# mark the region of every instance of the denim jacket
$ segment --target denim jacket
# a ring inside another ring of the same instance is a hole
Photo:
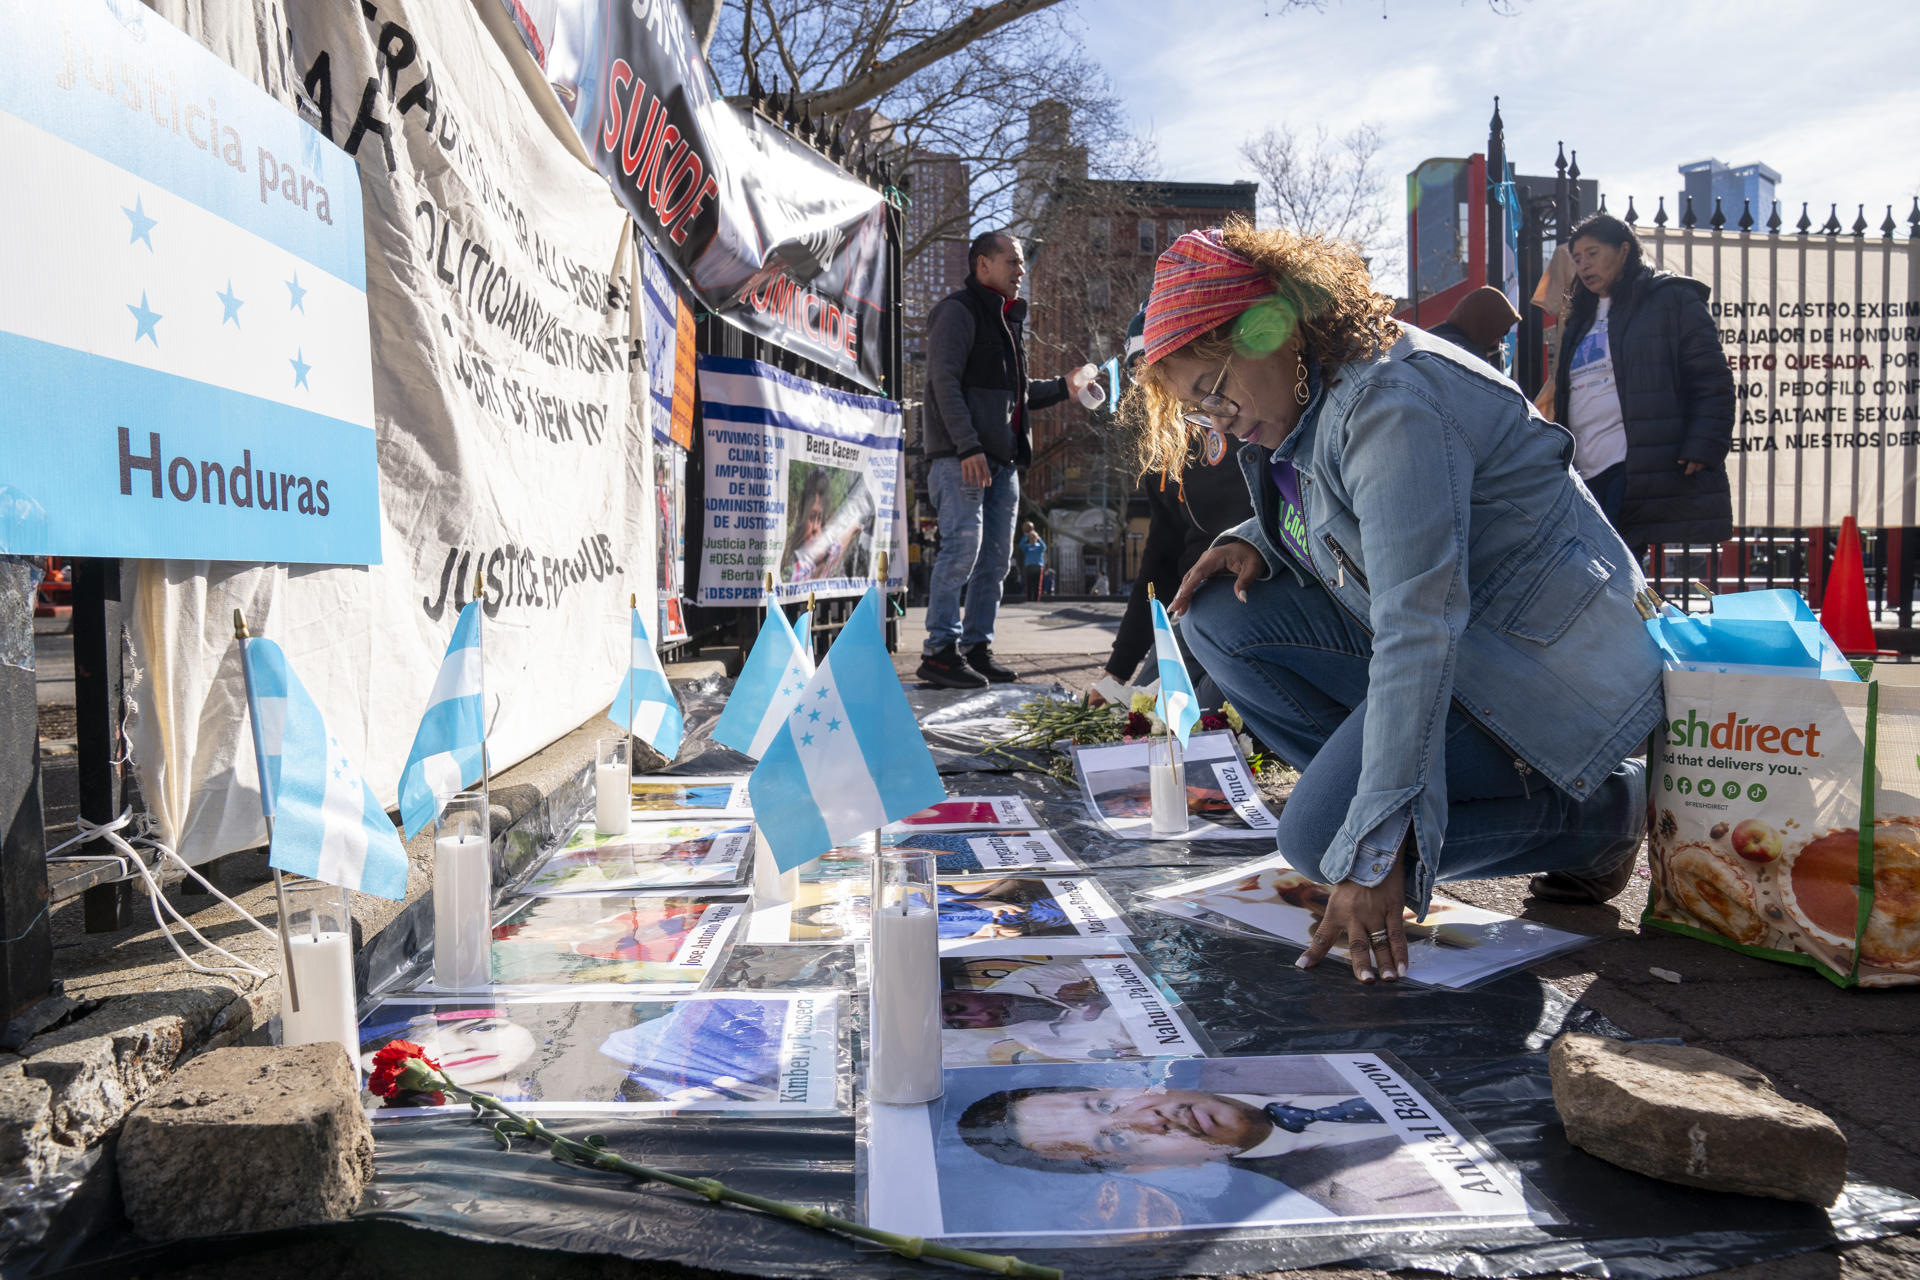
[[[1396,852],[1411,820],[1421,863],[1408,874],[1418,903],[1428,901],[1446,828],[1445,722],[1452,702],[1511,750],[1522,780],[1544,780],[1578,801],[1590,795],[1654,727],[1663,708],[1659,658],[1631,599],[1644,582],[1637,565],[1572,470],[1573,436],[1541,416],[1512,383],[1443,340],[1410,327],[1381,355],[1326,369],[1297,427],[1275,451],[1247,446],[1238,456],[1254,501],[1255,518],[1221,536],[1251,543],[1272,572],[1301,572],[1278,545],[1276,495],[1268,473],[1275,453],[1294,462],[1314,576],[1372,637],[1361,778],[1344,827],[1321,863],[1332,879],[1357,878]]]

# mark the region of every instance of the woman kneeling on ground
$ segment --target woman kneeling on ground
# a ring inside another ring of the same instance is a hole
[[[1362,983],[1406,975],[1403,906],[1423,915],[1437,882],[1537,872],[1534,893],[1558,901],[1605,902],[1627,885],[1645,827],[1644,762],[1628,758],[1661,718],[1660,663],[1633,604],[1640,571],[1573,471],[1570,433],[1539,416],[1514,385],[1447,342],[1395,322],[1355,250],[1285,230],[1238,223],[1182,236],[1159,259],[1147,314],[1140,418],[1142,465],[1163,470],[1180,465],[1195,429],[1233,434],[1256,514],[1217,542],[1186,576],[1172,606],[1197,657],[1262,741],[1302,774],[1280,817],[1278,849],[1297,870],[1332,887],[1322,924],[1299,964],[1309,967],[1342,942]]]

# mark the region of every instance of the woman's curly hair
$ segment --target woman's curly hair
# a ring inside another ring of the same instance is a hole
[[[1246,316],[1227,321],[1181,348],[1179,353],[1210,362],[1226,360],[1230,354],[1263,355],[1285,344],[1297,322],[1308,352],[1323,366],[1370,358],[1394,343],[1401,329],[1391,317],[1393,301],[1373,290],[1368,270],[1358,251],[1348,244],[1283,228],[1260,229],[1241,217],[1226,221],[1221,230],[1223,246],[1260,267],[1276,285],[1274,297],[1251,308],[1262,312],[1254,325],[1245,324]],[[1194,431],[1181,418],[1185,405],[1157,362],[1140,368],[1136,390],[1121,402],[1122,420],[1133,433],[1139,474],[1159,472],[1178,476],[1186,464]]]

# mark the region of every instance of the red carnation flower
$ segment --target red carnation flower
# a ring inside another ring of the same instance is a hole
[[[1127,718],[1124,733],[1128,738],[1148,736],[1151,731],[1151,725],[1149,719],[1143,714],[1139,712],[1130,712]]]
[[[404,1098],[408,1105],[443,1105],[445,1095],[439,1091],[425,1091],[407,1086],[405,1079],[411,1075],[416,1083],[425,1083],[422,1068],[438,1075],[442,1070],[440,1063],[426,1056],[422,1046],[408,1041],[398,1040],[389,1042],[374,1054],[374,1068],[368,1083],[369,1092],[392,1103]]]
[[[1205,731],[1223,731],[1229,728],[1228,722],[1223,715],[1217,712],[1206,712],[1200,717],[1199,726]]]

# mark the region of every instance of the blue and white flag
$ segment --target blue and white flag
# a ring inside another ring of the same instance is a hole
[[[484,723],[482,656],[478,600],[462,608],[399,782],[398,793],[403,829],[409,839],[436,819],[451,796],[480,779],[484,764]]]
[[[271,640],[256,638],[244,641],[243,657],[260,780],[263,813],[273,822],[269,866],[384,898],[403,899],[407,891],[408,860],[394,827],[340,744],[328,730],[318,708],[292,671],[283,651]]]
[[[748,782],[755,818],[782,872],[793,869],[840,844],[945,799],[947,793],[883,643],[883,603],[877,590],[870,587],[776,734]]]
[[[778,606],[770,606],[759,635],[745,663],[713,733],[714,740],[759,760],[814,673],[814,663]]]
[[[1156,714],[1178,738],[1184,747],[1200,715],[1196,695],[1164,605],[1156,598],[1150,601],[1159,681],[1155,710]]]
[[[631,611],[630,667],[617,689],[607,716],[670,760],[676,755],[682,742],[684,726],[683,716],[637,608]]]

